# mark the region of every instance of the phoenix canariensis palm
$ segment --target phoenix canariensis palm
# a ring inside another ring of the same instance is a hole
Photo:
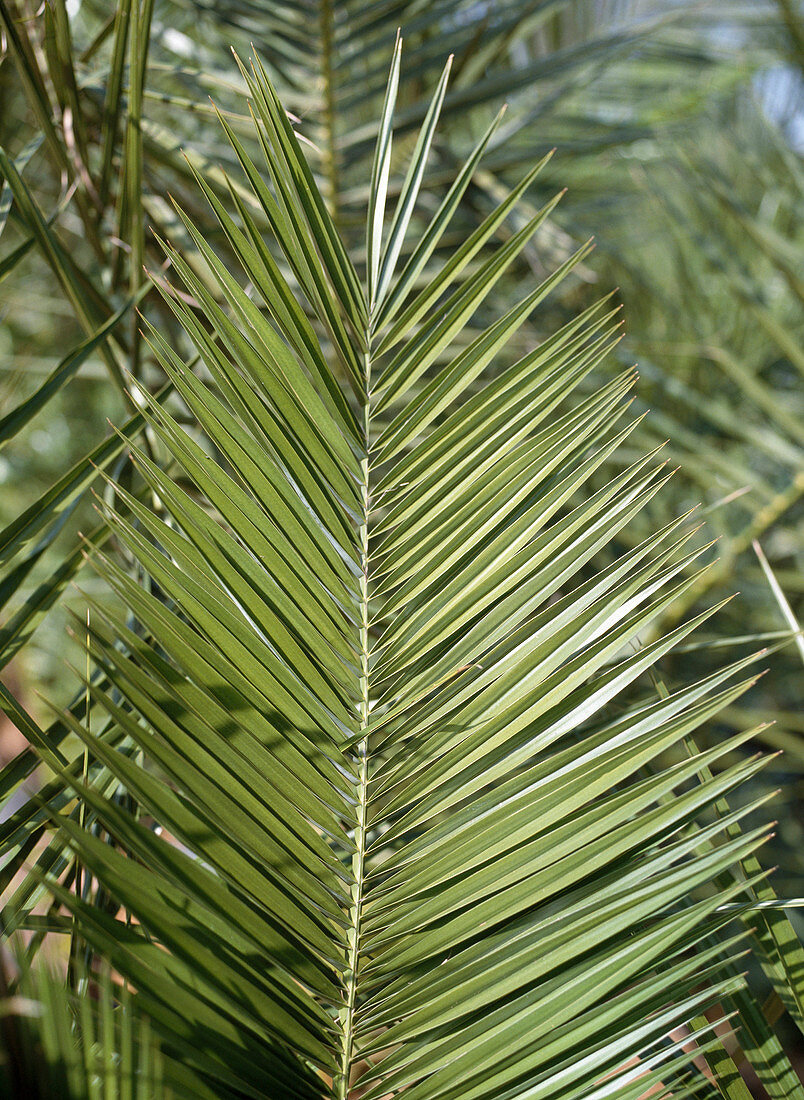
[[[93,563],[127,610],[94,602],[82,630],[93,665],[86,708],[64,709],[44,732],[4,693],[5,703],[56,774],[44,797],[15,811],[5,835],[26,855],[46,825],[48,844],[4,913],[7,929],[37,922],[29,904],[42,882],[79,943],[108,962],[158,1033],[174,1096],[454,1100],[640,1097],[653,1086],[684,1096],[693,1054],[729,1058],[704,1011],[744,996],[735,958],[763,882],[754,854],[768,830],[738,825],[757,803],[730,810],[725,798],[763,764],[729,755],[753,730],[699,753],[691,735],[750,685],[749,658],[685,688],[621,706],[616,700],[712,611],[642,645],[639,634],[696,580],[688,515],[625,550],[617,537],[669,476],[651,453],[592,490],[589,483],[636,426],[627,416],[633,370],[572,403],[572,394],[619,339],[618,311],[604,298],[520,357],[506,353],[513,334],[590,249],[586,245],[506,312],[477,326],[492,288],[538,231],[560,195],[494,247],[494,238],[541,168],[537,164],[445,261],[442,240],[496,122],[460,171],[418,240],[406,240],[448,79],[448,63],[425,118],[393,214],[385,215],[401,47],[397,42],[373,160],[363,273],[352,266],[289,122],[259,61],[245,70],[265,165],[258,167],[225,119],[221,120],[244,175],[224,196],[196,176],[244,276],[229,271],[192,218],[176,210],[204,269],[164,242],[175,284],[157,283],[197,354],[189,366],[152,324],[143,332],[170,385],[155,398],[131,380],[150,446],[123,435],[141,482],[114,489],[103,515],[126,557],[95,548]],[[86,747],[69,758],[69,732]],[[83,889],[62,874],[79,866]]]

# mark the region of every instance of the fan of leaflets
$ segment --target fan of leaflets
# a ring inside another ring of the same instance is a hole
[[[101,548],[93,562],[128,610],[95,605],[84,631],[95,671],[88,685],[92,706],[61,711],[53,732],[40,730],[4,692],[6,705],[56,774],[40,801],[15,809],[3,835],[24,854],[46,826],[47,847],[3,915],[7,927],[25,927],[40,882],[69,913],[80,939],[130,985],[158,1035],[163,1058],[184,1068],[188,1096],[437,1100],[567,1100],[685,1093],[693,1036],[713,1065],[729,1058],[703,1012],[746,996],[735,963],[747,913],[773,958],[783,939],[774,908],[754,911],[766,888],[753,854],[767,832],[737,824],[756,804],[729,811],[725,797],[762,765],[729,754],[752,730],[698,753],[691,734],[749,686],[745,662],[628,710],[616,699],[706,616],[642,646],[639,635],[696,580],[689,517],[682,517],[596,571],[591,563],[662,486],[668,474],[650,453],[594,491],[584,487],[635,427],[627,411],[633,371],[573,403],[572,394],[619,338],[616,311],[603,299],[518,359],[505,346],[545,297],[589,251],[587,246],[480,331],[479,307],[554,207],[559,195],[498,246],[490,243],[541,168],[537,164],[444,263],[431,263],[494,127],[457,174],[426,230],[399,261],[446,88],[447,66],[415,145],[397,204],[385,211],[401,47],[397,45],[373,160],[363,280],[346,254],[287,118],[261,66],[246,71],[264,163],[257,166],[224,120],[243,177],[274,234],[263,240],[240,182],[225,198],[197,177],[242,272],[228,270],[191,218],[182,216],[206,277],[166,242],[175,288],[158,283],[199,356],[192,370],[151,325],[144,332],[184,410],[137,391],[143,421],[173,464],[163,469],[133,438],[125,441],[149,494],[118,487],[105,519],[148,585]],[[113,905],[69,888],[70,854]],[[70,759],[65,734],[76,733],[87,748]]]

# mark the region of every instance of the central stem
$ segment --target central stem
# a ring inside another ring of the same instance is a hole
[[[361,462],[362,512],[358,535],[360,562],[360,676],[359,729],[363,734],[356,748],[358,782],[355,833],[355,850],[352,862],[353,882],[347,941],[345,984],[346,1003],[342,1015],[342,1060],[335,1090],[336,1100],[348,1100],[351,1070],[354,1057],[354,1020],[357,1003],[357,992],[365,869],[368,768],[369,677],[369,523],[370,500],[368,455],[370,422],[369,394],[370,378],[370,352],[364,355],[366,394],[364,412],[365,456]]]

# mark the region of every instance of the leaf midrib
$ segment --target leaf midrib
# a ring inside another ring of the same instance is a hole
[[[369,459],[370,429],[371,353],[370,344],[363,357],[365,392],[363,415],[364,455],[361,461],[361,522],[358,530],[360,577],[360,653],[359,730],[364,734],[355,746],[358,778],[355,835],[355,850],[352,863],[353,878],[351,907],[347,932],[347,956],[344,976],[345,1004],[342,1014],[340,1073],[334,1084],[335,1100],[348,1100],[353,1059],[354,1025],[357,1002],[357,992],[367,841],[368,766],[368,728],[370,709],[369,592],[369,548],[370,466]]]

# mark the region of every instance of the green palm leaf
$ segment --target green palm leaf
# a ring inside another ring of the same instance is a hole
[[[197,1089],[198,1096],[208,1095],[201,1081],[179,1070],[177,1079],[164,1080],[165,1065],[147,1019],[137,1016],[131,992],[114,986],[108,970],[92,986],[84,974],[81,997],[71,997],[57,975],[46,967],[34,972],[23,965],[19,974],[2,974],[0,1004],[7,1042],[5,1058],[0,1063],[0,1081],[6,1095],[23,1095],[38,1100],[57,1095],[65,1100],[85,1100],[90,1097],[111,1100],[161,1100],[172,1095],[172,1086]],[[176,1073],[177,1066],[170,1065],[170,1074]]]
[[[170,1058],[220,1097],[509,1098],[636,1097],[653,1081],[683,1096],[694,1053],[668,1036],[745,987],[734,966],[742,919],[750,919],[762,878],[753,857],[768,830],[739,827],[761,798],[731,812],[725,800],[764,763],[730,755],[754,729],[689,753],[691,735],[751,685],[746,660],[672,693],[634,705],[622,694],[712,612],[647,641],[643,635],[701,576],[685,516],[626,549],[619,538],[668,478],[652,453],[590,486],[637,424],[627,416],[632,371],[573,402],[572,393],[618,338],[618,320],[603,300],[518,358],[508,351],[513,333],[582,256],[583,249],[501,316],[482,319],[492,287],[550,213],[551,202],[500,246],[486,247],[534,174],[421,286],[423,267],[456,207],[448,194],[409,261],[402,246],[445,86],[438,85],[389,226],[383,216],[398,52],[374,158],[364,264],[355,268],[322,199],[289,121],[260,63],[242,71],[250,90],[263,169],[228,127],[233,149],[274,239],[266,243],[241,206],[237,223],[209,184],[201,184],[250,283],[244,288],[188,213],[181,222],[207,268],[204,278],[169,244],[175,286],[158,285],[200,361],[193,371],[153,325],[145,335],[182,406],[142,395],[142,418],[171,465],[169,474],[124,432],[106,448],[128,447],[148,495],[119,486],[103,517],[128,559],[98,547],[93,563],[121,601],[94,608],[85,643],[95,667],[87,705],[57,711],[55,746],[74,733],[88,754],[46,751],[55,780],[35,806],[18,810],[8,836],[28,853],[47,820],[54,835],[5,916],[18,927],[41,925],[29,902],[43,886],[71,914],[76,934],[130,984]],[[59,873],[68,851],[114,902],[103,907]],[[718,1040],[696,1023],[701,1048],[718,1059]],[[29,719],[32,740],[47,749],[54,741]],[[473,275],[453,285],[471,258]]]

